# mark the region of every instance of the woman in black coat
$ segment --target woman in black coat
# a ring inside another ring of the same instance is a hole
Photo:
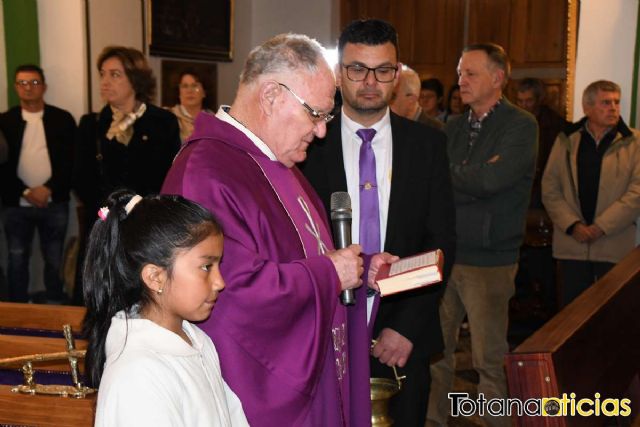
[[[100,75],[100,93],[107,105],[98,113],[89,113],[81,118],[78,133],[73,183],[75,191],[83,207],[84,213],[79,217],[81,247],[78,268],[82,268],[84,241],[97,217],[97,212],[106,196],[116,189],[125,187],[135,191],[142,196],[160,191],[164,178],[180,146],[180,137],[177,119],[173,114],[150,103],[156,87],[155,79],[144,55],[136,49],[118,46],[109,46],[104,49],[98,58],[97,65]],[[76,301],[80,300],[80,284],[76,282]]]

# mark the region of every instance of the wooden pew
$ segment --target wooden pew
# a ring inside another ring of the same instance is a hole
[[[66,344],[62,334],[63,325],[69,324],[75,335],[81,331],[85,308],[81,307],[0,302],[0,359],[29,354],[65,351]],[[45,370],[63,372],[69,372],[69,364],[65,361],[38,363],[36,370]],[[26,335],[35,332],[56,333],[59,337],[47,337]],[[87,344],[85,340],[76,340],[76,348],[85,349]]]
[[[637,376],[640,372],[640,248],[636,248],[612,270],[565,308],[505,358],[510,397],[525,400],[531,398],[560,397],[564,394],[576,393],[576,401],[582,398],[595,399],[595,393],[600,393],[601,399],[630,397],[627,392],[637,393]],[[526,417],[514,417],[517,426],[545,427],[602,426],[608,419],[604,417]],[[637,411],[639,403],[637,394],[631,401],[632,410]]]
[[[62,330],[64,324],[70,324],[75,335],[80,332],[85,309],[79,307],[10,303],[0,302],[0,359],[39,353],[64,352],[67,348],[66,341],[63,337]],[[14,384],[1,384],[0,389],[0,425],[73,427],[92,426],[95,414],[95,394],[83,399],[13,393],[11,389]],[[35,379],[37,383],[43,379],[43,371],[54,373],[70,373],[69,361],[52,361],[50,362],[34,363]],[[85,349],[88,343],[82,339],[75,339],[76,349]],[[83,363],[79,363],[81,370],[83,370]],[[19,363],[15,369],[21,368]]]
[[[82,327],[82,323],[86,309],[82,307],[52,305],[30,304],[0,302],[0,327],[5,328],[14,328],[61,331],[64,324],[70,324],[74,331],[79,332]]]
[[[82,399],[47,396],[17,394],[11,392],[11,386],[0,385],[0,425],[17,426],[62,427],[92,427],[95,414],[95,395]]]

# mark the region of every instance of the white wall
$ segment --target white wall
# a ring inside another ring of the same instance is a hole
[[[259,45],[271,37],[280,33],[293,32],[302,33],[314,38],[327,47],[334,47],[339,15],[339,0],[309,2],[294,0],[235,0],[234,37],[234,50],[233,61],[229,63],[218,63],[218,102],[222,104],[228,104],[232,102],[235,96],[239,76],[247,56],[252,48]]]
[[[38,13],[40,44],[40,63],[46,74],[48,88],[45,97],[47,102],[70,111],[77,120],[88,111],[87,65],[87,40],[85,28],[85,9],[83,0],[38,0]],[[91,38],[91,61],[93,109],[98,111],[103,105],[99,94],[98,75],[95,63],[102,48],[110,44],[120,44],[141,49],[143,45],[142,12],[141,2],[130,0],[89,0]]]
[[[588,84],[599,79],[604,79],[613,81],[620,85],[622,90],[621,105],[622,118],[629,123],[630,112],[636,31],[638,7],[638,0],[581,0],[578,35],[573,118],[575,122],[583,116],[581,97],[583,91]]]
[[[99,76],[96,66],[97,59],[103,48],[110,45],[121,45],[138,49],[143,51],[143,42],[144,38],[143,27],[143,6],[140,0],[89,0],[91,64],[90,68],[92,77],[92,103],[93,111],[99,111],[104,105],[99,92]]]
[[[217,98],[218,104],[231,104],[234,98],[241,71],[248,52],[254,47],[253,36],[253,26],[252,22],[253,0],[235,0],[234,5],[233,36],[233,58],[231,62],[219,62],[217,65],[218,78],[217,93]]]
[[[46,75],[47,85],[47,91],[45,97],[46,102],[70,111],[77,121],[86,111],[86,46],[84,34],[84,9],[82,0],[57,0],[53,2],[46,0],[38,0],[37,6],[38,10],[40,53],[40,63]]]

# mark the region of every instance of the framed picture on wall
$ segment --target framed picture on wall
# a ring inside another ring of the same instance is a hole
[[[233,0],[149,0],[149,10],[147,15],[149,24],[148,29],[149,51],[152,56],[157,56],[212,61],[231,61],[233,53]]]

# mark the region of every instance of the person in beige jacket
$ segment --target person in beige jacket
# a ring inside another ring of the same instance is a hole
[[[553,245],[553,255],[560,263],[564,284],[561,297],[561,306],[566,305],[607,272],[635,247],[636,221],[640,213],[640,133],[626,125],[620,116],[620,88],[616,83],[601,80],[592,83],[584,90],[582,102],[585,117],[558,135],[553,146],[542,180],[542,200],[554,224]]]

